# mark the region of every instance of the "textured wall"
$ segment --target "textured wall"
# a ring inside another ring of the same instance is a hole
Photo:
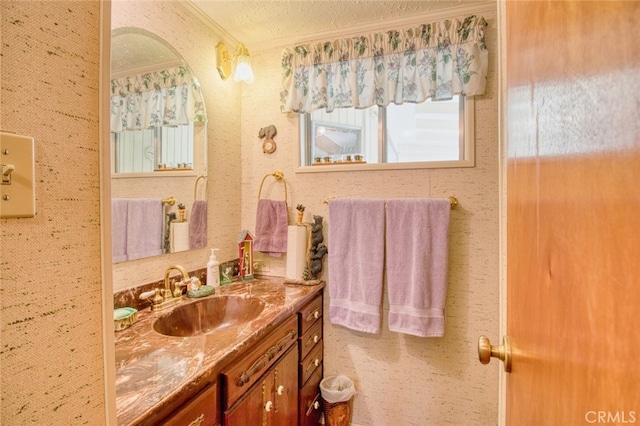
[[[0,423],[7,426],[28,424],[97,425],[104,423],[104,396],[101,300],[99,177],[98,91],[100,10],[99,2],[57,1],[4,1],[0,2],[1,30],[1,91],[0,128],[35,137],[36,218],[0,219],[0,315],[1,319],[0,368],[0,386],[1,390]]]
[[[327,196],[384,198],[399,197],[445,197],[452,194],[458,196],[461,205],[451,213],[450,238],[449,289],[446,310],[446,333],[444,338],[424,339],[389,332],[385,324],[380,335],[358,333],[325,322],[325,375],[340,373],[354,378],[358,392],[355,401],[354,423],[369,426],[397,424],[408,425],[479,425],[496,424],[498,417],[497,397],[498,377],[496,365],[482,366],[477,360],[477,337],[482,334],[498,336],[499,288],[498,131],[497,26],[495,14],[484,14],[489,23],[487,39],[491,59],[487,95],[476,98],[476,164],[475,168],[387,171],[307,173],[296,175],[298,133],[297,118],[279,113],[280,67],[280,49],[253,55],[256,81],[243,89],[242,122],[242,224],[249,229],[254,229],[258,189],[262,177],[275,169],[283,169],[291,191],[289,195],[290,222],[296,203],[306,205],[305,220],[317,213],[329,221],[327,205],[321,203]],[[277,127],[277,151],[270,155],[262,153],[258,130],[270,123]],[[282,186],[270,179],[263,190],[263,197],[282,199]],[[284,260],[271,258],[271,273],[284,275]],[[387,319],[388,301],[385,295],[383,319]]]
[[[168,1],[146,0],[131,2],[112,2],[112,28],[133,26],[145,29],[158,35],[180,52],[200,82],[204,95],[208,118],[208,163],[209,167],[208,194],[208,246],[220,248],[218,259],[229,260],[237,257],[236,237],[241,231],[239,211],[240,207],[240,109],[239,85],[222,81],[216,70],[215,45],[222,39],[178,2]],[[205,266],[210,252],[204,248],[196,250],[119,263],[113,266],[115,291],[162,279],[165,268],[176,262],[191,271]],[[155,185],[166,186],[160,177]]]

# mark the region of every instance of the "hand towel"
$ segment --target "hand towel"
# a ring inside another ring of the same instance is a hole
[[[273,256],[279,256],[287,251],[287,239],[288,227],[287,206],[285,201],[279,201],[264,199],[259,199],[256,214],[256,225],[254,243],[253,247],[255,251],[265,252]]]
[[[207,242],[207,202],[203,200],[196,200],[193,202],[189,226],[189,245],[191,249],[195,249],[205,247]]]
[[[381,321],[381,306],[383,283],[384,253],[384,200],[362,199],[335,199],[329,201],[329,255],[328,259],[329,279],[329,318],[331,322],[355,330],[374,334],[379,332]]]
[[[390,307],[388,320],[389,330],[422,337],[443,337],[445,329],[445,320],[444,313],[447,285],[448,233],[451,204],[447,199],[395,199],[386,201],[386,256],[387,286]]]
[[[114,263],[120,262],[128,260],[127,251],[127,213],[128,199],[114,198],[112,201],[112,258]]]
[[[130,199],[128,203],[127,226],[127,252],[129,260],[158,255],[163,254],[164,220],[163,221],[164,210],[163,205],[160,199]]]

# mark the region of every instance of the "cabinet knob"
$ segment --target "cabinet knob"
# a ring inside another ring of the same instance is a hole
[[[320,362],[319,359],[315,359],[314,362],[314,364],[316,367],[319,366]]]
[[[319,337],[318,335],[314,335],[313,339],[314,343],[317,343],[319,341]]]
[[[315,401],[313,404],[313,408],[317,410],[318,408],[319,410],[320,405],[318,401]]]
[[[318,319],[320,316],[319,312],[316,310],[313,315],[315,319]]]
[[[285,389],[283,385],[279,385],[277,389],[277,393],[278,395],[282,395],[283,394]]]
[[[267,401],[264,408],[266,412],[271,412],[273,405],[272,401]]]

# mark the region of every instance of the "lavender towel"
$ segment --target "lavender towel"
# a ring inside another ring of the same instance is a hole
[[[163,254],[164,220],[163,222],[164,209],[160,199],[129,199],[127,214],[127,252],[129,260],[158,255]]]
[[[128,199],[114,198],[112,201],[112,258],[114,263],[120,262],[128,260],[127,251],[127,215]]]
[[[195,249],[205,247],[207,242],[207,203],[203,200],[197,200],[193,202],[191,215],[189,223],[189,241],[190,249]]]
[[[383,282],[384,252],[384,200],[360,199],[336,199],[329,202],[329,255],[328,259],[329,279],[329,318],[331,323],[341,325],[360,332],[379,333],[381,321],[381,305]]]
[[[422,337],[443,337],[445,329],[445,320],[444,313],[447,285],[448,233],[451,203],[445,199],[396,199],[387,201],[386,210],[386,224],[387,282],[389,301],[389,330]]]
[[[254,245],[254,250],[268,253],[273,256],[279,256],[287,251],[287,241],[288,225],[287,206],[285,201],[277,201],[265,199],[260,199],[257,206]]]

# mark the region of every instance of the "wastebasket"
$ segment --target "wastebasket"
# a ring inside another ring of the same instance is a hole
[[[353,381],[348,377],[341,375],[331,376],[324,379],[320,382],[320,389],[323,401],[323,409],[325,425],[334,426],[349,426],[352,420],[353,406],[353,395],[356,393]]]

